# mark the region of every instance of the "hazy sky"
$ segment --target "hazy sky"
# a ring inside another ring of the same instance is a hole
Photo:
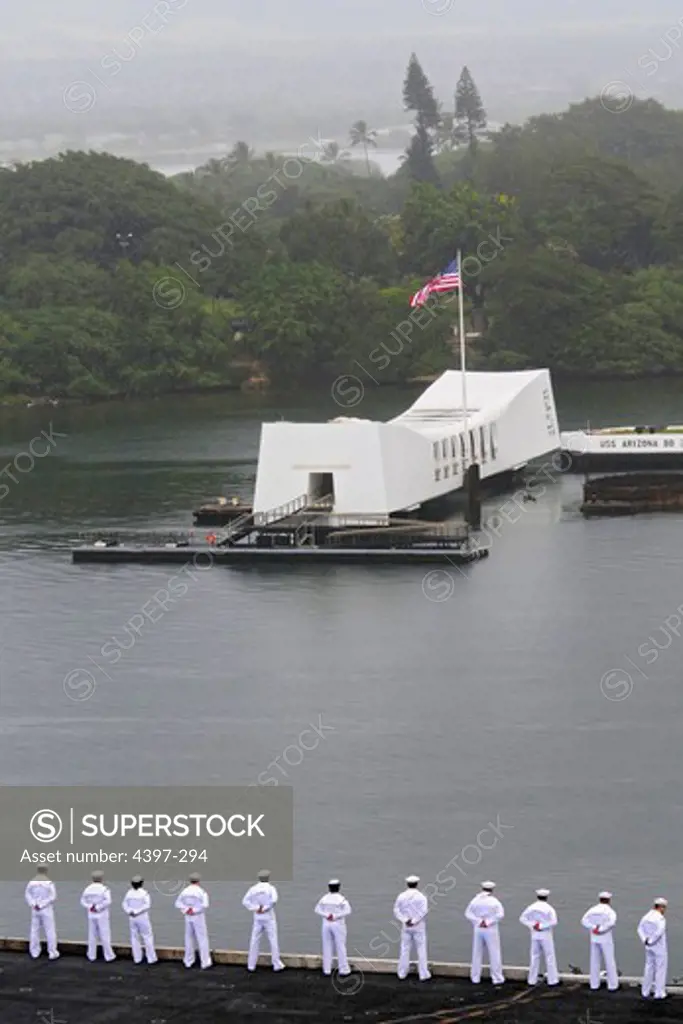
[[[474,4],[459,0],[111,0],[3,0],[0,36],[3,58],[88,55],[97,47],[110,45],[140,27],[147,35],[158,35],[158,43],[166,47],[201,47],[242,44],[249,47],[263,43],[309,39],[405,37],[433,36],[538,31],[571,34],[576,31],[608,34],[622,28],[642,26],[643,30],[674,25],[683,15],[683,9],[677,0],[584,0],[475,0]]]
[[[588,96],[600,95],[608,83],[624,82],[633,95],[654,97],[671,106],[683,106],[683,2],[677,0],[453,0],[0,0],[0,94],[12,98],[0,110],[0,124],[12,145],[5,159],[27,151],[22,142],[60,131],[90,132],[135,131],[141,121],[173,134],[177,123],[203,120],[230,145],[239,137],[271,147],[320,129],[335,136],[360,117],[378,126],[404,124],[402,84],[410,51],[416,51],[445,109],[449,109],[462,65],[470,66],[492,121],[521,120],[536,112],[560,110]],[[664,34],[671,29],[682,34],[650,76],[643,68],[642,58],[652,47],[665,54]]]

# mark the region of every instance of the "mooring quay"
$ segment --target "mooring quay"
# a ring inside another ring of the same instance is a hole
[[[586,976],[562,975],[562,985],[552,989],[542,984],[532,988],[525,984],[526,968],[506,967],[507,983],[498,989],[485,982],[476,987],[469,982],[467,964],[431,963],[432,980],[421,984],[413,974],[402,983],[395,977],[395,960],[351,960],[355,970],[348,979],[322,976],[320,956],[297,954],[282,957],[288,969],[276,974],[265,965],[252,975],[245,970],[245,951],[212,951],[215,966],[208,971],[186,970],[181,964],[182,949],[158,948],[159,963],[151,967],[131,963],[129,946],[116,945],[117,961],[88,963],[82,942],[60,942],[61,960],[50,962],[45,955],[34,961],[28,955],[25,940],[0,938],[0,1024],[225,1024],[302,1024],[306,1022],[388,1024],[455,1024],[460,1021],[484,1019],[503,1024],[618,1024],[653,1019],[664,1024],[679,1023],[683,1016],[683,989],[669,988],[669,999],[654,1004],[641,1000],[637,978],[622,978],[622,989],[615,993],[589,991]]]

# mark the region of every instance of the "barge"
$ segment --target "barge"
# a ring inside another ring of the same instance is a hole
[[[585,517],[624,516],[642,513],[671,511],[678,512],[683,511],[683,473],[662,472],[658,473],[632,473],[604,476],[586,480],[584,484],[581,512]]]

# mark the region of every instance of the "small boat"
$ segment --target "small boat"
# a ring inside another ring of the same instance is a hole
[[[252,502],[243,500],[240,496],[234,496],[230,499],[222,496],[209,500],[193,511],[194,525],[208,527],[218,527],[226,525],[243,516],[253,511]]]

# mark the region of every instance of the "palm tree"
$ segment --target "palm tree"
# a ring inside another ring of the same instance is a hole
[[[348,161],[350,157],[350,153],[346,150],[342,150],[338,142],[334,141],[324,142],[321,161],[328,163],[337,164],[341,162]]]
[[[371,146],[377,148],[377,144],[376,140],[377,134],[376,130],[370,129],[364,120],[360,120],[353,124],[350,130],[350,143],[352,147],[361,145],[365,155],[368,177],[371,177],[371,168],[368,153],[368,147]]]

